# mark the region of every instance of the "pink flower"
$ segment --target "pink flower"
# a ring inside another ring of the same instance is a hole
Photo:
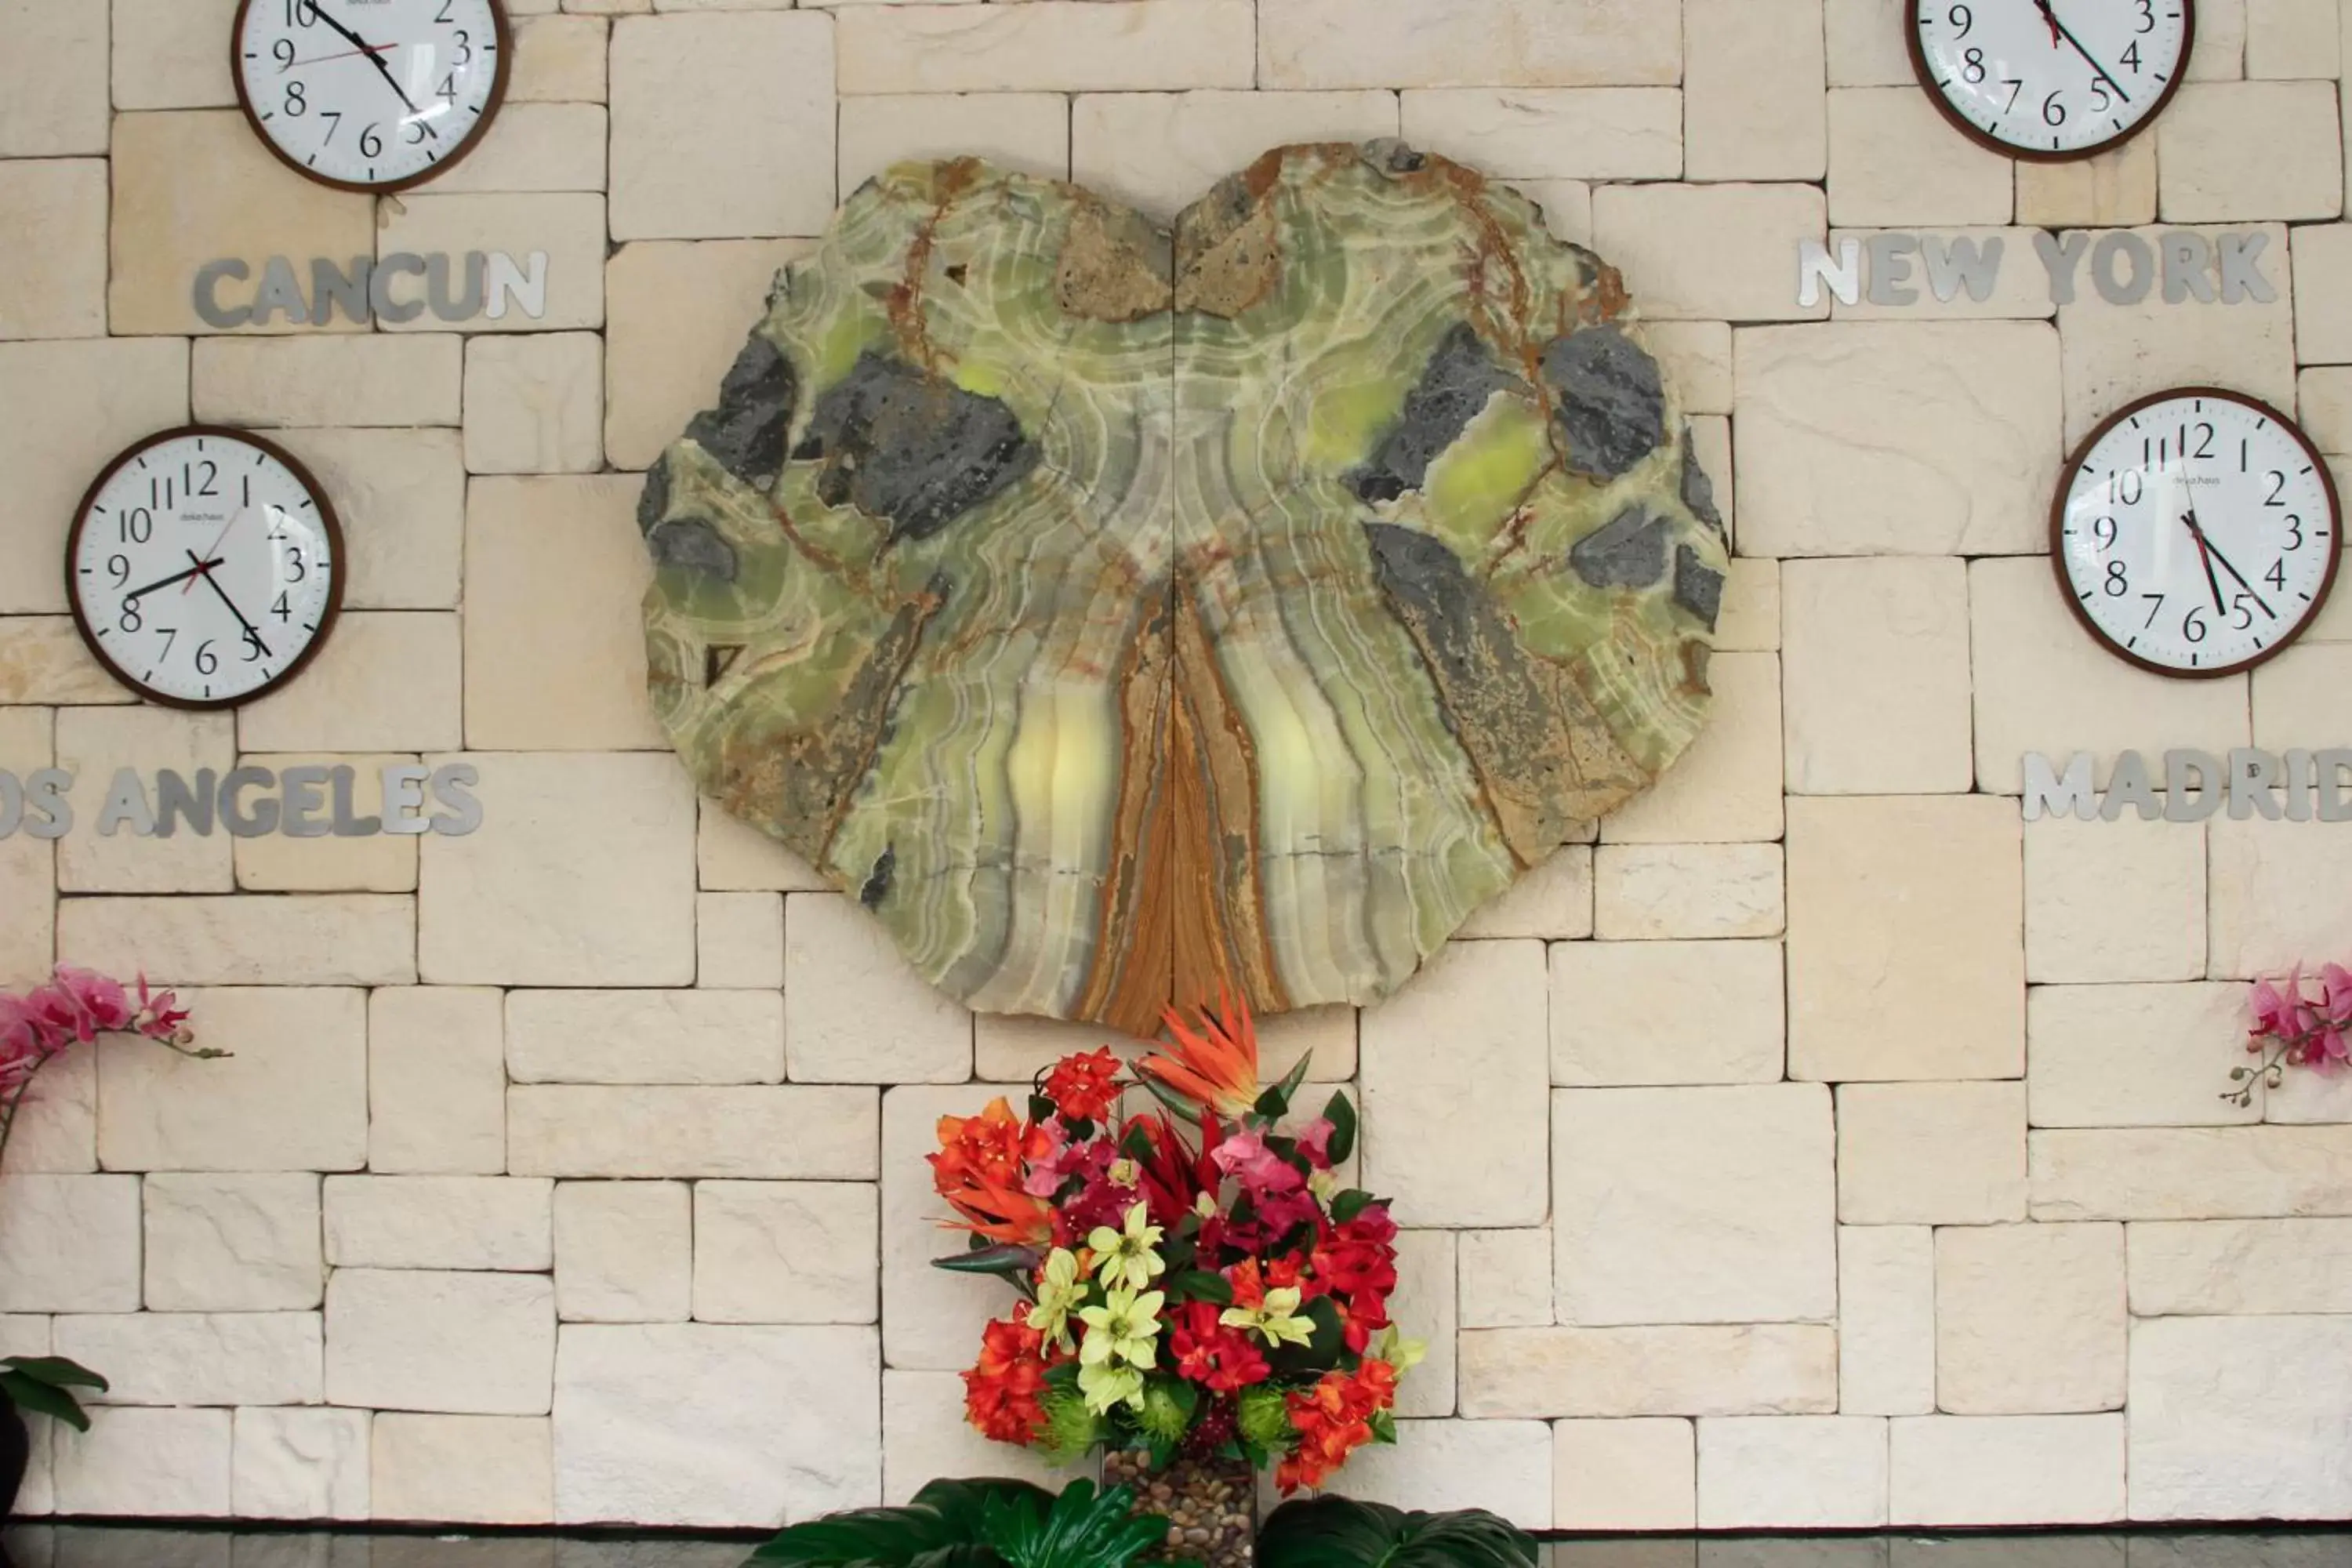
[[[1318,1171],[1329,1171],[1332,1163],[1328,1150],[1329,1143],[1337,1130],[1328,1118],[1318,1118],[1297,1131],[1297,1142],[1298,1149]]]
[[[1225,1139],[1212,1156],[1218,1168],[1254,1194],[1286,1191],[1303,1184],[1303,1178],[1288,1163],[1266,1148],[1261,1131],[1250,1129]]]
[[[2301,1009],[2301,970],[2298,964],[2281,984],[2265,979],[2256,984],[2252,994],[2252,1025],[2250,1032],[2255,1036],[2273,1036],[2287,1039],[2300,1032],[2297,1016]]]

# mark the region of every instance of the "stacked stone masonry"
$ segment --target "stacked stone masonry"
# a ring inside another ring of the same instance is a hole
[[[1095,1034],[957,1010],[912,981],[858,913],[784,854],[696,799],[645,705],[635,478],[719,381],[772,276],[860,181],[898,158],[976,153],[1167,213],[1274,142],[1402,135],[1511,180],[1622,268],[1686,400],[1740,554],[1725,596],[1717,724],[1667,784],[1528,880],[1389,1006],[1271,1026],[1267,1053],[1361,1097],[1364,1176],[1408,1226],[1399,1314],[1434,1346],[1408,1398],[1402,1447],[1358,1461],[1349,1489],[1582,1531],[2352,1516],[2352,1089],[2314,1082],[2225,1106],[2242,981],[2352,939],[2352,828],[2294,823],[2023,823],[2021,755],[2352,741],[2352,608],[2252,678],[2171,684],[2127,670],[2075,632],[2037,554],[2063,453],[2119,402],[2175,382],[2221,382],[2294,409],[2352,466],[2352,244],[2338,72],[2349,1],[2205,0],[2191,79],[2158,131],[2087,165],[2013,166],[1954,136],[1912,85],[1895,0],[517,0],[510,102],[480,154],[445,183],[378,201],[295,181],[247,133],[221,58],[233,0],[0,0],[0,765],[6,769],[470,761],[488,816],[469,839],[0,839],[0,983],[26,984],[61,956],[179,985],[224,1063],[115,1043],[52,1074],[0,1177],[0,1350],[74,1355],[115,1379],[88,1435],[37,1425],[31,1513],[748,1526],[906,1496],[933,1475],[1034,1469],[962,1426],[959,1380],[996,1288],[930,1271],[929,1130]],[[96,465],[133,437],[193,417],[269,428],[322,474],[352,531],[351,613],[302,682],[233,716],[136,707],[79,652],[58,584],[67,514]],[[2260,229],[2277,300],[2226,308],[2051,304],[2028,267],[1986,301],[1904,310],[1795,302],[1796,246],[1892,227],[1993,235],[2177,225]],[[188,301],[202,260],[496,247],[551,253],[549,314],[462,330],[206,332]]]

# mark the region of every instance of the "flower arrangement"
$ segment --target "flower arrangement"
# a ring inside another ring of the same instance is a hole
[[[38,1072],[75,1045],[89,1043],[105,1032],[139,1034],[194,1058],[219,1058],[229,1053],[194,1047],[186,1009],[179,1008],[173,992],[152,993],[142,973],[135,981],[135,993],[121,982],[92,971],[59,964],[49,982],[20,994],[0,992],[0,1158]]]
[[[940,1120],[934,1181],[970,1236],[970,1249],[938,1266],[1004,1277],[1025,1304],[984,1329],[978,1363],[965,1374],[968,1420],[986,1436],[1068,1461],[1097,1448],[1148,1451],[1154,1468],[1181,1458],[1272,1466],[1284,1493],[1319,1484],[1365,1443],[1393,1441],[1397,1381],[1422,1355],[1390,1322],[1397,1228],[1383,1200],[1340,1185],[1334,1172],[1354,1145],[1356,1116],[1343,1094],[1296,1132],[1279,1131],[1306,1070],[1304,1060],[1278,1085],[1260,1089],[1255,1037],[1246,1008],[1228,1002],[1191,1026],[1171,1010],[1168,1053],[1145,1057],[1131,1081],[1108,1049],[1069,1056],[1041,1075],[1024,1118],[1000,1098],[976,1116]],[[1130,1084],[1151,1091],[1164,1110],[1122,1117],[1118,1100]]]
[[[2221,1098],[2242,1107],[2250,1106],[2255,1087],[2280,1088],[2287,1067],[2305,1067],[2324,1074],[2340,1071],[2352,1064],[2352,972],[2333,962],[2323,966],[2315,976],[2306,976],[2299,964],[2278,980],[2265,979],[2254,984],[2251,995],[2252,1022],[2245,1050],[2263,1058],[2258,1067],[2238,1067],[2230,1076],[2236,1088]]]

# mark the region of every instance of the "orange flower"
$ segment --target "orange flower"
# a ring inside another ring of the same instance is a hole
[[[967,1419],[992,1440],[1028,1447],[1045,1420],[1040,1396],[1045,1386],[1046,1363],[1044,1358],[1042,1335],[1017,1318],[990,1322],[984,1330],[982,1352],[976,1367],[961,1374],[967,1389]]]
[[[1304,1486],[1314,1487],[1344,1464],[1354,1450],[1373,1440],[1370,1416],[1394,1405],[1397,1376],[1394,1367],[1382,1361],[1367,1360],[1357,1373],[1328,1372],[1310,1391],[1285,1394],[1292,1424],[1299,1441],[1277,1468],[1276,1483],[1286,1496]]]
[[[1061,1059],[1046,1077],[1043,1091],[1064,1117],[1076,1121],[1101,1121],[1108,1117],[1118,1097],[1118,1058],[1106,1048],[1088,1053],[1069,1055]]]
[[[1041,1128],[1024,1125],[1000,1096],[974,1118],[941,1117],[937,1129],[941,1152],[929,1156],[937,1190],[961,1215],[962,1227],[992,1240],[1013,1245],[1040,1245],[1051,1241],[1053,1231],[1051,1205],[1024,1190],[1024,1163],[1050,1155],[1052,1141]]]
[[[1258,1096],[1258,1054],[1254,1027],[1246,1005],[1225,994],[1213,1016],[1205,1006],[1196,1009],[1200,1030],[1197,1034],[1172,1007],[1163,1014],[1175,1056],[1156,1055],[1144,1058],[1138,1066],[1178,1094],[1231,1117],[1239,1117],[1252,1108]]]

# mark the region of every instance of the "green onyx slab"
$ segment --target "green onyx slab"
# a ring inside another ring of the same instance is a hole
[[[964,160],[899,165],[855,194],[817,250],[786,268],[718,396],[650,472],[639,515],[656,569],[645,612],[653,704],[703,792],[798,852],[879,920],[919,973],[976,1010],[1084,1019],[1149,1034],[1162,1005],[1236,993],[1259,1013],[1381,999],[1403,984],[1467,916],[1660,776],[1700,731],[1727,549],[1707,481],[1615,269],[1548,233],[1534,205],[1462,165],[1391,143],[1282,147],[1220,184],[1166,229],[1083,190]]]

